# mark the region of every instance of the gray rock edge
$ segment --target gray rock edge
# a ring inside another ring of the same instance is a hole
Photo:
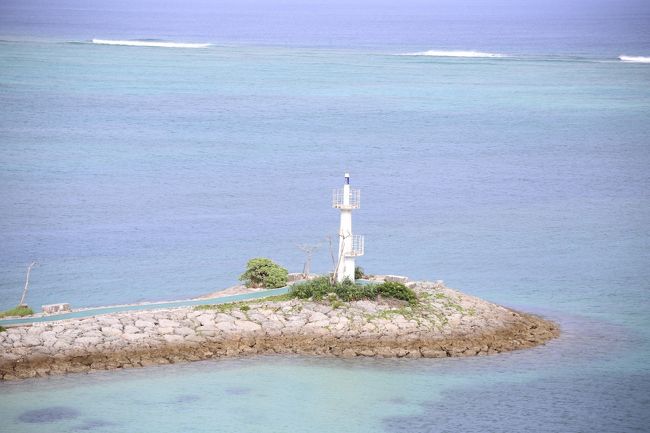
[[[291,354],[341,357],[430,358],[487,355],[541,345],[559,335],[559,327],[554,323],[537,316],[515,311],[446,287],[440,282],[411,282],[411,286],[422,299],[416,308],[395,300],[362,301],[343,303],[327,300],[317,302],[293,299],[282,301],[263,300],[249,301],[243,309],[237,304],[205,310],[185,308],[151,311],[125,312],[10,328],[0,334],[0,380],[9,380],[97,370],[122,369],[144,366],[259,354]]]

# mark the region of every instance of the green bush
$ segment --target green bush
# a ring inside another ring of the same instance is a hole
[[[356,284],[347,279],[340,283],[336,287],[335,292],[340,299],[344,301],[355,301],[363,299],[373,299],[377,297],[377,293],[374,285],[368,285]]]
[[[400,283],[387,282],[379,285],[369,284],[357,284],[347,279],[340,283],[331,284],[327,277],[320,277],[313,280],[295,284],[291,289],[289,295],[297,298],[319,300],[335,295],[339,300],[347,302],[365,299],[375,299],[379,296],[406,301],[412,304],[417,303],[417,295],[413,290]]]
[[[7,329],[1,326],[0,327],[0,332],[5,332],[6,330]]]
[[[385,282],[376,286],[377,294],[387,298],[391,298],[406,301],[410,303],[414,303],[417,302],[417,296],[414,291],[403,284],[398,282]]]
[[[11,309],[0,312],[0,318],[12,316],[26,316],[33,315],[34,311],[29,307],[25,306],[18,306]]]
[[[294,297],[302,299],[314,298],[316,301],[324,298],[326,294],[334,292],[335,287],[330,282],[328,277],[319,277],[312,280],[295,284],[294,284],[290,290],[290,294]]]
[[[373,297],[374,291],[373,286],[364,286],[356,284],[348,279],[340,283],[331,283],[328,277],[320,277],[313,280],[296,284],[291,289],[290,294],[294,297],[305,299],[311,298],[315,300],[321,300],[324,298],[333,296],[344,301],[350,301]]]
[[[355,280],[358,279],[362,279],[366,276],[363,268],[359,266],[355,267]]]
[[[288,271],[267,258],[255,258],[248,261],[246,271],[241,275],[239,279],[244,282],[247,287],[251,287],[278,288],[286,286],[287,283]]]

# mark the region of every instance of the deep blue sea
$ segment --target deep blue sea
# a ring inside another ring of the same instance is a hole
[[[37,308],[46,303],[69,302],[75,307],[187,298],[235,284],[249,257],[268,256],[294,271],[301,271],[304,259],[298,244],[319,244],[312,270],[326,273],[330,266],[327,236],[337,236],[338,212],[331,208],[331,190],[342,185],[345,170],[362,193],[362,208],[353,215],[354,232],[366,235],[366,255],[357,262],[369,272],[403,274],[417,279],[444,280],[451,287],[518,309],[541,314],[560,323],[563,336],[545,346],[526,351],[473,359],[427,360],[335,360],[294,357],[261,357],[42,379],[0,384],[0,429],[4,432],[447,432],[650,432],[650,67],[650,4],[644,1],[599,0],[334,2],[318,1],[81,1],[5,0],[0,3],[0,309],[14,306],[20,299],[27,263],[36,259],[26,302]]]

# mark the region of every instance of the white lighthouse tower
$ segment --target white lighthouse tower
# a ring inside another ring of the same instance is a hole
[[[345,182],[342,189],[335,189],[333,192],[333,207],[340,209],[339,250],[338,260],[336,264],[335,273],[336,281],[341,282],[347,278],[354,282],[355,276],[355,257],[364,255],[364,240],[363,236],[352,234],[352,210],[360,208],[360,190],[350,188],[350,177],[348,173],[345,173]]]

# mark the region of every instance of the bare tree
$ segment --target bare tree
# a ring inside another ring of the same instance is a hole
[[[303,276],[308,277],[311,272],[311,265],[313,253],[320,248],[320,244],[312,244],[314,245],[306,244],[301,244],[297,246],[301,250],[306,253],[306,260],[304,264],[303,271]]]
[[[329,242],[329,246],[333,267],[333,271],[331,276],[330,281],[333,285],[344,257],[343,251],[339,251],[338,258],[339,259],[335,259],[332,243],[331,237],[329,235],[327,238]],[[345,242],[345,238],[346,239],[351,236],[351,234],[345,235],[339,234],[340,242]]]
[[[333,278],[336,278],[339,272],[342,263],[344,258],[344,251],[341,249],[339,252],[338,260],[335,269]],[[344,244],[346,239],[352,236],[351,234],[343,235],[342,233],[340,236],[339,234],[340,241],[340,245]]]
[[[37,265],[37,262],[33,261],[28,265],[25,284],[19,306],[26,306],[26,304],[24,304],[25,298],[28,290],[29,280],[30,273],[33,267]]]
[[[329,250],[332,262],[332,268],[333,270],[330,276],[330,283],[333,284],[336,277],[336,273],[338,268],[338,265],[334,255],[334,252],[332,242],[332,237],[330,236],[325,237],[327,238],[329,246]]]
[[[331,236],[327,236],[326,238],[328,241],[329,246],[329,250],[332,262],[332,265],[333,269],[336,265],[336,262],[333,250],[332,242],[332,238]]]

